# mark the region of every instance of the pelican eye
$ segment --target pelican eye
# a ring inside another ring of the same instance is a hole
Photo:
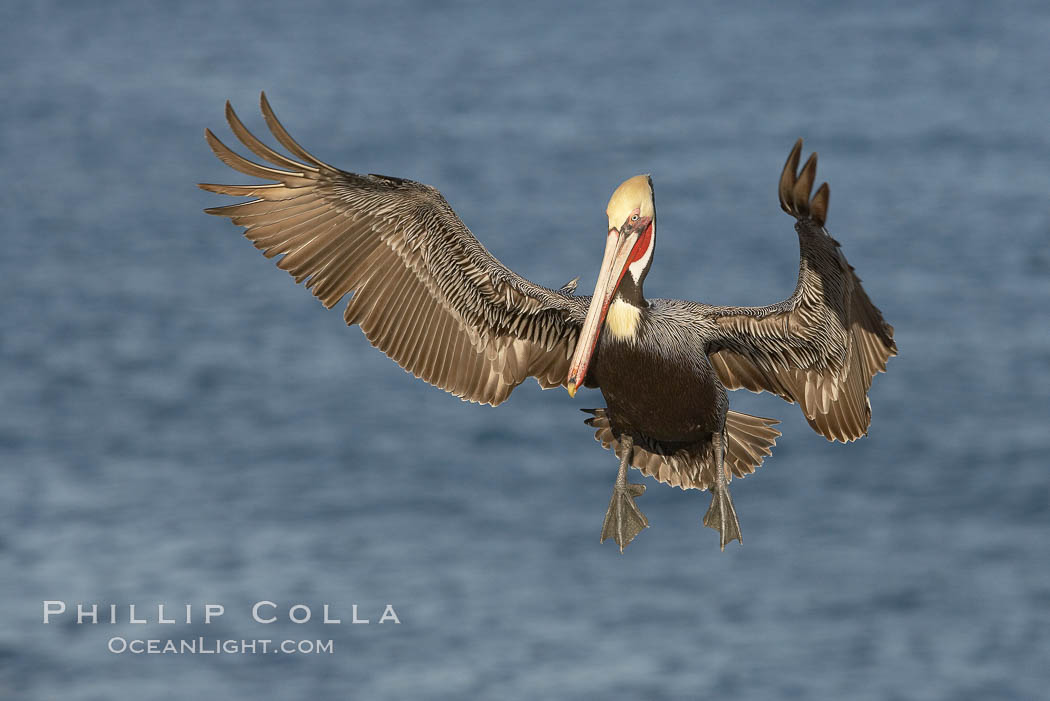
[[[635,221],[638,220],[639,216],[638,214],[634,214],[631,219],[631,221]]]

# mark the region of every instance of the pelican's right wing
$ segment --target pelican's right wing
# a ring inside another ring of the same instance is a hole
[[[879,309],[870,301],[853,269],[824,227],[828,203],[828,187],[825,182],[810,199],[816,168],[816,153],[811,156],[799,175],[797,171],[802,143],[801,138],[792,150],[782,174],[779,191],[782,208],[795,217],[801,256],[798,284],[791,298],[766,307],[718,307],[698,304],[700,314],[714,325],[714,338],[708,349],[709,359],[726,388],[773,392],[790,402],[798,402],[811,427],[829,440],[850,441],[865,435],[872,419],[867,392],[876,373],[885,371],[888,358],[897,354],[892,326],[885,322]]]
[[[277,263],[329,308],[353,293],[343,316],[348,324],[359,324],[369,341],[412,374],[467,401],[498,405],[528,376],[534,376],[544,389],[566,384],[569,362],[590,299],[573,296],[573,283],[558,291],[537,286],[506,268],[479,243],[436,189],[413,181],[378,175],[360,175],[339,170],[308,154],[280,125],[263,93],[260,107],[273,136],[303,163],[278,153],[249,133],[227,102],[226,115],[232,130],[248,149],[279,168],[254,163],[233,152],[206,129],[206,137],[216,156],[236,171],[277,182],[242,186],[200,184],[201,189],[228,195],[256,197],[250,202],[208,209],[207,213],[228,216],[267,257],[283,256]]]

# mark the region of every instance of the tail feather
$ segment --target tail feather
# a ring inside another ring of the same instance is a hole
[[[778,420],[749,415],[729,410],[726,418],[727,450],[726,463],[733,475],[741,478],[754,472],[762,463],[765,457],[771,455],[776,439],[782,433],[771,426],[779,424]]]
[[[632,466],[664,483],[684,489],[707,489],[714,485],[715,464],[711,440],[694,443],[675,443],[635,437],[632,459]],[[726,465],[732,476],[741,478],[754,472],[771,450],[781,433],[772,427],[780,421],[729,411],[726,418],[727,448]],[[584,409],[594,416],[584,421],[596,429],[595,438],[619,457],[622,452],[621,445],[615,436],[606,409]]]

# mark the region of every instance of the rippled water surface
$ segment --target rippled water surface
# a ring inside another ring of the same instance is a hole
[[[519,3],[512,5],[257,2],[224,4],[7,3],[0,12],[0,144],[3,253],[0,257],[0,699],[502,698],[1035,699],[1050,687],[1050,515],[1047,462],[1050,262],[1050,10],[1044,3],[761,6]],[[901,353],[873,386],[871,436],[844,447],[811,433],[797,409],[769,396],[732,396],[735,408],[783,419],[784,435],[760,473],[733,485],[746,545],[718,552],[716,535],[699,524],[708,496],[650,484],[641,504],[653,524],[622,555],[597,539],[616,468],[576,411],[601,399],[541,391],[530,381],[498,410],[466,404],[409,377],[254,251],[231,224],[200,213],[220,200],[193,185],[239,179],[211,156],[201,136],[206,125],[224,135],[222,101],[231,99],[251,128],[264,129],[254,106],[263,88],[293,135],[324,159],[347,169],[406,176],[438,186],[479,238],[508,265],[541,284],[593,286],[602,251],[606,197],[624,177],[652,172],[662,221],[648,295],[763,305],[793,289],[798,245],[773,191],[792,141],[804,135],[832,189],[829,226],[896,331]],[[333,639],[333,655],[132,655],[107,652],[109,638]],[[128,624],[125,605],[223,603],[227,613],[211,624]],[[249,609],[255,601],[331,606],[344,625],[253,624]],[[120,624],[42,624],[42,600],[122,605]],[[377,624],[386,603],[394,606],[402,624]],[[349,624],[354,603],[370,625]]]

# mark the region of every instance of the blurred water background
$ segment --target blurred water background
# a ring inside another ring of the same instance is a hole
[[[623,4],[290,3],[259,0],[248,3],[5,3],[0,11],[0,150],[3,253],[0,257],[0,699],[116,698],[1037,699],[1050,688],[1050,512],[1046,452],[1050,351],[1046,309],[1050,286],[1050,5],[981,3]],[[622,178],[651,171],[660,203],[660,237],[647,294],[754,305],[781,299],[794,288],[798,242],[774,195],[780,166],[797,136],[821,153],[820,177],[832,183],[829,226],[895,330],[901,354],[873,384],[871,436],[846,447],[812,434],[796,409],[771,396],[732,395],[735,408],[782,419],[784,435],[760,473],[733,485],[746,545],[719,552],[715,533],[699,525],[709,497],[650,483],[641,505],[653,524],[623,554],[597,541],[617,462],[596,444],[577,407],[601,405],[598,393],[541,392],[531,380],[499,409],[465,404],[408,376],[253,250],[230,223],[200,213],[223,199],[197,190],[195,182],[248,182],[214,159],[201,136],[206,125],[227,137],[221,106],[229,97],[252,129],[265,131],[256,105],[263,89],[293,135],[322,158],[346,169],[406,176],[437,186],[488,248],[515,270],[542,284],[593,286],[603,246],[605,200]],[[334,655],[113,655],[105,649],[111,636],[333,639]],[[43,599],[141,606],[223,603],[227,613],[214,625],[41,625]],[[248,607],[257,600],[332,606],[344,626],[253,624]],[[393,603],[402,624],[376,624],[384,604]],[[353,603],[372,625],[347,625]]]

